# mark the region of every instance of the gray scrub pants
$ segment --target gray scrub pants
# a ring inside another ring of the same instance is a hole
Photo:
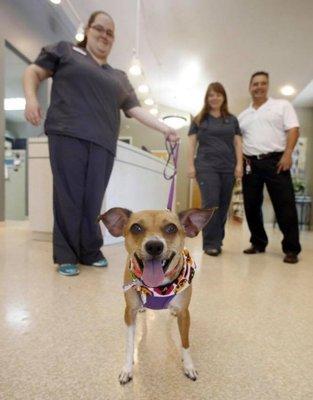
[[[227,214],[231,200],[234,183],[234,173],[224,173],[216,172],[213,170],[208,170],[205,172],[197,172],[197,179],[201,194],[202,207],[205,208],[218,207],[210,221],[204,228],[202,232],[203,236],[203,250],[217,249],[220,250],[225,233],[224,229],[227,218]]]
[[[100,250],[103,243],[100,227],[96,220],[100,212],[104,195],[112,170],[114,159],[114,155],[102,147],[91,142],[59,134],[48,135],[50,160],[53,177],[53,206],[54,216],[53,239],[53,258],[55,263],[76,263],[91,264],[104,257]]]

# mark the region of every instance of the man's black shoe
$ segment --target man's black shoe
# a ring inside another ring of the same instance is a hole
[[[283,261],[286,263],[294,264],[298,262],[299,261],[298,258],[297,254],[293,253],[287,253],[284,258]]]
[[[221,249],[206,249],[208,250],[204,250],[204,253],[211,256],[219,256],[217,255],[221,254]]]
[[[253,245],[252,246],[244,250],[243,253],[248,254],[253,254],[264,253],[265,251],[265,249],[261,249],[256,247]]]

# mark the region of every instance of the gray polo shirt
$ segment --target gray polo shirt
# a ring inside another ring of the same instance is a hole
[[[238,121],[236,117],[232,115],[216,118],[210,115],[207,115],[198,127],[193,121],[191,124],[188,135],[197,134],[198,146],[195,162],[195,167],[198,173],[207,172],[205,171],[212,170],[224,173],[234,173],[234,170],[236,161],[234,145],[234,135],[241,135]]]
[[[124,72],[113,68],[109,64],[99,65],[85,49],[76,46],[69,42],[62,41],[56,44],[44,47],[35,62],[37,66],[53,71],[53,80],[50,104],[45,122],[45,130],[47,134],[62,134],[93,142],[105,148],[115,154],[120,121],[120,108],[124,111],[126,117],[129,109],[140,105],[134,90]]]

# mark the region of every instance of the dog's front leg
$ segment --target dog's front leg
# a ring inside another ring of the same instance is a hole
[[[178,323],[182,344],[182,358],[185,375],[192,380],[197,380],[198,374],[194,366],[189,347],[189,338],[190,316],[188,308],[182,310],[178,311],[177,315]]]
[[[126,356],[125,363],[119,376],[119,381],[121,384],[125,384],[131,380],[133,375],[134,350],[135,335],[136,321],[136,317],[138,308],[132,308],[126,305],[125,314],[125,322],[127,326],[126,343]]]

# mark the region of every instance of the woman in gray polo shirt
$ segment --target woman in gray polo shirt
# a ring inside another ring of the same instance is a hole
[[[222,243],[224,236],[224,228],[233,188],[234,180],[234,175],[237,179],[242,177],[242,146],[241,135],[237,118],[228,112],[227,96],[224,87],[218,82],[209,84],[205,97],[204,105],[201,111],[192,121],[189,132],[188,175],[191,178],[196,177],[200,188],[202,205],[203,208],[218,207],[211,220],[207,226],[203,229],[203,249],[205,253],[212,256],[218,256],[221,252]],[[195,159],[196,147],[197,149],[197,154]]]
[[[102,267],[107,266],[107,261],[100,249],[103,243],[100,228],[95,222],[100,210],[105,190],[112,170],[120,122],[120,108],[127,117],[134,117],[145,125],[161,132],[172,141],[176,141],[178,137],[175,131],[162,123],[141,107],[135,93],[124,72],[113,68],[106,62],[114,41],[114,22],[106,12],[101,11],[91,14],[85,30],[85,40],[77,45],[63,41],[56,44],[44,47],[35,62],[26,69],[24,76],[24,88],[26,101],[25,118],[34,125],[39,125],[42,116],[37,97],[37,92],[40,82],[52,76],[53,80],[50,105],[45,122],[45,131],[48,136],[51,167],[53,176],[53,201],[54,211],[53,254],[54,262],[59,264],[58,271],[64,275],[78,275],[77,263]]]

